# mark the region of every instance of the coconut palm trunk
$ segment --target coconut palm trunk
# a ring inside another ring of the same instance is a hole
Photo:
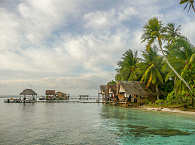
[[[167,58],[165,53],[162,47],[162,43],[159,37],[158,36],[158,41],[160,49],[166,62],[170,68],[175,74],[186,86],[190,91],[192,93],[193,93],[191,88],[187,82],[180,76],[182,75],[179,75],[172,65],[170,63]]]

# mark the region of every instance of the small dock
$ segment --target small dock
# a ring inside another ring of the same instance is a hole
[[[103,101],[98,101],[96,100],[92,101],[78,100],[38,100],[37,103],[106,103]]]
[[[28,100],[14,99],[8,99],[10,98],[6,99],[5,98],[4,103],[36,103],[38,101],[34,100]]]
[[[10,98],[6,99],[5,98],[4,103],[106,103],[103,101],[98,99],[94,100],[96,99],[90,100],[73,100],[75,99],[71,100],[72,99],[68,100],[24,100],[26,101],[19,99],[14,98],[16,99],[8,99]]]

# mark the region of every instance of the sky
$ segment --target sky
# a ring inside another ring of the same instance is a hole
[[[179,5],[177,0],[0,0],[0,95],[17,95],[24,89],[29,88],[34,89],[39,95],[43,95],[46,89],[54,89],[58,91],[66,92],[72,95],[86,94],[96,96],[100,85],[105,83],[113,79],[116,72],[117,63],[120,59],[123,53],[130,48],[134,50],[138,50],[141,53],[144,49],[144,45],[139,41],[142,34],[143,27],[151,17],[157,17],[165,23],[175,23],[182,26],[182,33],[190,39],[191,43],[195,44],[195,16],[191,13],[184,11],[184,6]]]

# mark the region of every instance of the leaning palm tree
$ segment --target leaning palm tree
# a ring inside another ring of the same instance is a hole
[[[144,34],[142,36],[142,42],[147,42],[147,49],[150,49],[152,44],[154,44],[156,40],[158,44],[161,52],[163,56],[165,61],[169,67],[175,74],[186,86],[190,91],[192,94],[192,90],[188,83],[183,79],[170,63],[168,59],[167,58],[166,53],[163,48],[163,43],[161,43],[165,40],[166,36],[166,30],[161,21],[158,20],[158,18],[153,18],[148,21],[148,22],[144,27]]]
[[[180,4],[185,4],[185,5],[184,9],[188,8],[188,12],[189,12],[191,8],[192,8],[195,13],[195,11],[194,0],[180,0]]]
[[[192,84],[189,82],[192,82],[194,80],[195,76],[193,78],[193,75],[195,75],[195,71],[193,72],[190,70],[192,70],[192,66],[193,58],[195,54],[195,49],[193,45],[185,38],[177,38],[174,43],[169,44],[167,47],[168,52],[167,57],[169,61],[170,61],[173,66],[177,71],[188,83],[188,84]],[[180,88],[178,87],[186,89],[182,82],[175,77],[172,71],[170,73],[170,70],[167,74],[166,79],[164,80],[169,80],[167,79],[171,78],[177,81],[176,83],[175,81],[175,89],[177,93],[179,90],[181,91],[184,89],[177,89]],[[167,66],[167,64],[164,65]],[[189,72],[191,71],[191,73]],[[191,88],[193,88],[192,86]]]

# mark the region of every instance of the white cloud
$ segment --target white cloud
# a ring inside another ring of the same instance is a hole
[[[39,94],[43,94],[45,89],[50,88],[55,88],[58,90],[67,91],[73,94],[80,93],[94,95],[97,91],[98,85],[114,78],[116,64],[120,59],[121,55],[129,48],[142,51],[144,45],[140,43],[140,39],[142,32],[142,28],[148,19],[154,16],[160,17],[163,21],[168,22],[172,21],[183,25],[183,31],[195,44],[194,27],[195,24],[191,17],[184,14],[186,13],[180,9],[173,9],[177,3],[170,0],[166,3],[155,0],[138,1],[134,0],[121,0],[120,5],[110,0],[111,5],[99,8],[99,1],[85,0],[73,0],[69,1],[59,0],[18,0],[10,5],[11,1],[3,1],[3,5],[0,6],[0,52],[0,90],[1,94],[18,94],[23,88],[32,88],[38,91]]]
[[[182,28],[183,28],[183,33],[186,37],[187,35],[187,38],[190,38],[191,43],[195,45],[195,20],[192,20],[188,22],[189,23],[184,24]]]
[[[139,13],[134,9],[136,8],[130,7],[125,8],[127,9],[122,10],[119,14],[119,18],[118,18],[120,21],[127,20],[131,18],[131,16],[133,16]]]
[[[123,21],[131,20],[132,16],[134,16],[139,13],[134,9],[136,8],[130,7],[124,7],[117,9],[113,9],[106,11],[100,11],[90,12],[84,15],[84,21],[86,22],[85,27],[86,28],[91,28],[96,30],[103,29],[108,29],[113,27],[114,26],[123,27],[121,26],[120,26]]]
[[[85,28],[86,26],[86,28],[90,27],[88,28],[101,29],[106,29],[112,26],[113,24],[114,26],[115,20],[113,19],[114,15],[114,12],[115,14],[114,10],[112,10],[108,12],[104,12],[100,11],[88,13],[84,15],[84,19],[86,22]]]

